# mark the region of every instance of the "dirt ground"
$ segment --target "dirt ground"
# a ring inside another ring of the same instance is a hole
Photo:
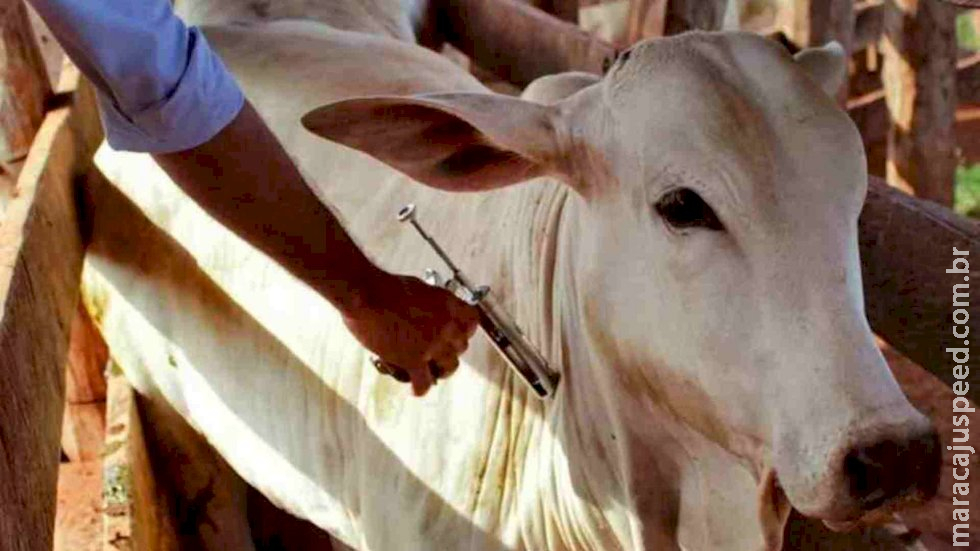
[[[62,463],[60,467],[57,495],[57,507],[54,551],[101,551],[102,513],[101,497],[102,491],[101,460],[81,463]]]

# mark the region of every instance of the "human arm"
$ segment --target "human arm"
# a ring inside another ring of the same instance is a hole
[[[428,363],[434,359],[442,372],[451,373],[476,324],[476,311],[444,290],[428,287],[417,279],[391,275],[375,267],[360,251],[330,211],[312,193],[285,151],[252,107],[246,103],[240,89],[198,29],[187,27],[173,14],[168,0],[99,0],[30,0],[72,59],[96,86],[108,143],[116,149],[149,152],[178,185],[207,212],[319,292],[339,309],[354,336],[386,362],[402,367],[410,374],[415,392],[421,394],[432,384]]]
[[[237,117],[211,140],[189,150],[153,156],[172,179],[210,214],[314,288],[338,308],[355,337],[386,362],[406,368],[416,394],[423,394],[433,382],[427,363],[432,359],[447,376],[458,366],[458,359],[476,328],[477,312],[444,290],[429,286],[415,278],[393,275],[377,268],[359,249],[335,217],[313,194],[283,148],[248,102]]]

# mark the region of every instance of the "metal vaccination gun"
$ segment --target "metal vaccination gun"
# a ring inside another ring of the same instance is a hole
[[[451,272],[451,276],[447,280],[435,269],[426,269],[423,278],[428,284],[445,288],[461,299],[477,308],[479,313],[479,323],[493,345],[510,366],[540,398],[553,397],[561,375],[551,369],[546,360],[524,335],[514,320],[496,301],[488,286],[474,287],[438,244],[420,225],[415,217],[415,206],[409,203],[399,211],[397,217],[400,222],[409,222],[445,263]]]

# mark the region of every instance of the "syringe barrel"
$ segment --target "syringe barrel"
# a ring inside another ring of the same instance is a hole
[[[553,396],[560,376],[550,368],[547,362],[534,345],[530,342],[504,308],[500,306],[492,292],[486,292],[477,305],[481,313],[481,326],[495,346],[538,396],[543,398]]]

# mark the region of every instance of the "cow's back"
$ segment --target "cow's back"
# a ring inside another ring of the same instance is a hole
[[[176,13],[189,24],[200,25],[218,25],[265,22],[281,20],[303,20],[319,22],[336,29],[388,37],[408,42],[415,42],[417,29],[421,24],[426,11],[427,0],[176,0],[174,6]]]

